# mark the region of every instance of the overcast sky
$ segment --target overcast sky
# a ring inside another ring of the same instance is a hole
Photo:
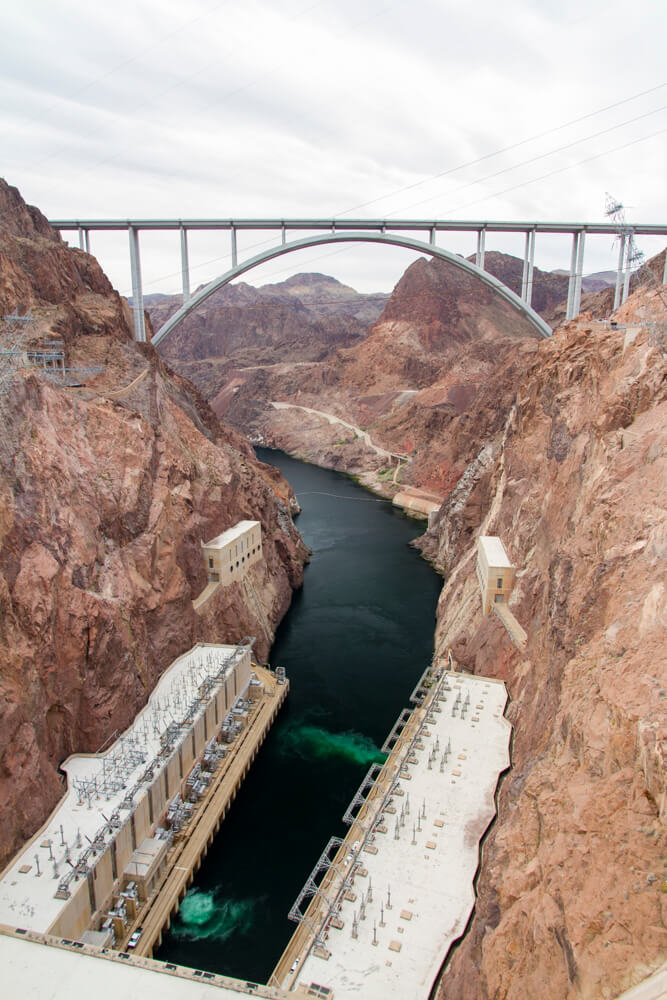
[[[2,174],[50,218],[207,217],[363,217],[604,221],[605,191],[624,203],[629,221],[667,223],[665,192],[667,137],[667,73],[664,66],[667,14],[665,0],[503,0],[476,0],[466,5],[450,0],[287,0],[117,0],[107,5],[81,0],[24,0],[3,6],[0,42]],[[389,290],[415,255],[397,249],[330,246],[282,258],[245,277],[253,284],[279,280],[300,269],[326,272],[364,291]],[[178,290],[180,278],[177,239],[141,235],[145,292]],[[209,279],[229,267],[229,234],[191,236],[192,284]],[[119,291],[130,292],[127,237],[92,234],[92,248]],[[568,267],[569,240],[538,238],[536,262],[548,267]],[[586,272],[609,267],[617,255],[610,237],[587,241]],[[521,253],[521,242],[489,235],[486,248]],[[439,237],[444,247],[470,253],[474,240]],[[255,232],[240,239],[240,250],[255,253],[264,236]],[[662,241],[641,240],[647,255],[661,249]]]

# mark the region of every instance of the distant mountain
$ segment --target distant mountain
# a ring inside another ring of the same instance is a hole
[[[268,296],[286,294],[297,299],[320,316],[329,315],[347,315],[369,324],[373,323],[381,313],[389,297],[388,293],[363,294],[331,277],[317,273],[301,273],[293,276],[278,284],[268,284],[257,289],[260,294]]]
[[[596,272],[589,275],[584,275],[582,279],[582,290],[585,292],[596,292],[602,290],[607,287],[614,286],[616,281],[616,272],[608,270],[606,271]],[[569,277],[569,271],[562,269],[557,269],[551,272],[554,275]]]
[[[307,361],[322,360],[331,350],[358,342],[381,313],[388,298],[387,294],[365,295],[331,277],[321,274],[309,273],[296,275],[283,282],[256,287],[243,282],[225,286],[209,297],[168,339],[161,350],[169,359],[183,361],[200,361],[204,359],[231,360],[248,365],[293,360]],[[149,295],[144,300],[154,329],[159,329],[182,304],[181,296]]]

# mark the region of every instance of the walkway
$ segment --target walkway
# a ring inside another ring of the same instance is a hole
[[[287,996],[283,992],[257,984],[108,950],[103,951],[92,946],[69,942],[32,932],[21,933],[12,928],[0,926],[0,961],[8,996],[22,1000],[88,1000],[117,1000],[125,997],[166,1000],[238,1000],[249,996],[278,1000]]]
[[[116,390],[99,390],[100,395],[103,395],[109,398],[117,398],[129,391],[143,380],[147,375],[150,368],[146,368],[128,384],[121,388]]]
[[[521,625],[506,604],[496,604],[494,603],[492,607],[494,612],[506,630],[514,645],[521,651],[525,651],[527,640],[527,634]]]
[[[203,591],[192,602],[194,611],[199,614],[203,612],[204,608],[212,597],[217,591],[221,585],[220,581],[209,581]]]

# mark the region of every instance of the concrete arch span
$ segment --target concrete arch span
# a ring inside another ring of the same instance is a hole
[[[393,233],[353,232],[332,232],[321,235],[306,237],[268,249],[229,270],[202,288],[185,303],[153,336],[152,343],[157,346],[191,313],[217,290],[258,266],[286,254],[299,250],[334,243],[375,243],[402,247],[440,259],[475,277],[490,288],[513,307],[533,326],[542,337],[551,337],[552,330],[545,321],[513,291],[492,275],[459,256],[432,244]]]

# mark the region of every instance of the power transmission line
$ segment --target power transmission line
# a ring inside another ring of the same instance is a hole
[[[530,179],[505,189],[456,207],[447,209],[447,212],[457,212],[492,198],[498,197],[546,179],[566,171],[631,147],[639,143],[647,141],[667,132],[666,128],[615,147],[590,156],[578,161],[553,170],[538,177]]]
[[[564,123],[467,162],[429,176],[419,181],[403,186],[376,198],[356,205],[337,213],[334,218],[347,214],[360,208],[364,208],[393,196],[418,187],[430,182],[450,175],[506,153],[586,120],[655,92],[665,87],[667,83],[662,83],[658,85]]]
[[[462,191],[500,176],[565,151],[592,140],[661,112],[667,109],[667,104],[661,107],[634,117],[625,121],[586,136],[541,154],[536,155],[517,164],[499,170],[494,173],[467,183],[449,193],[453,196]],[[432,196],[391,212],[386,216],[388,218],[406,210],[433,200],[436,196]]]

